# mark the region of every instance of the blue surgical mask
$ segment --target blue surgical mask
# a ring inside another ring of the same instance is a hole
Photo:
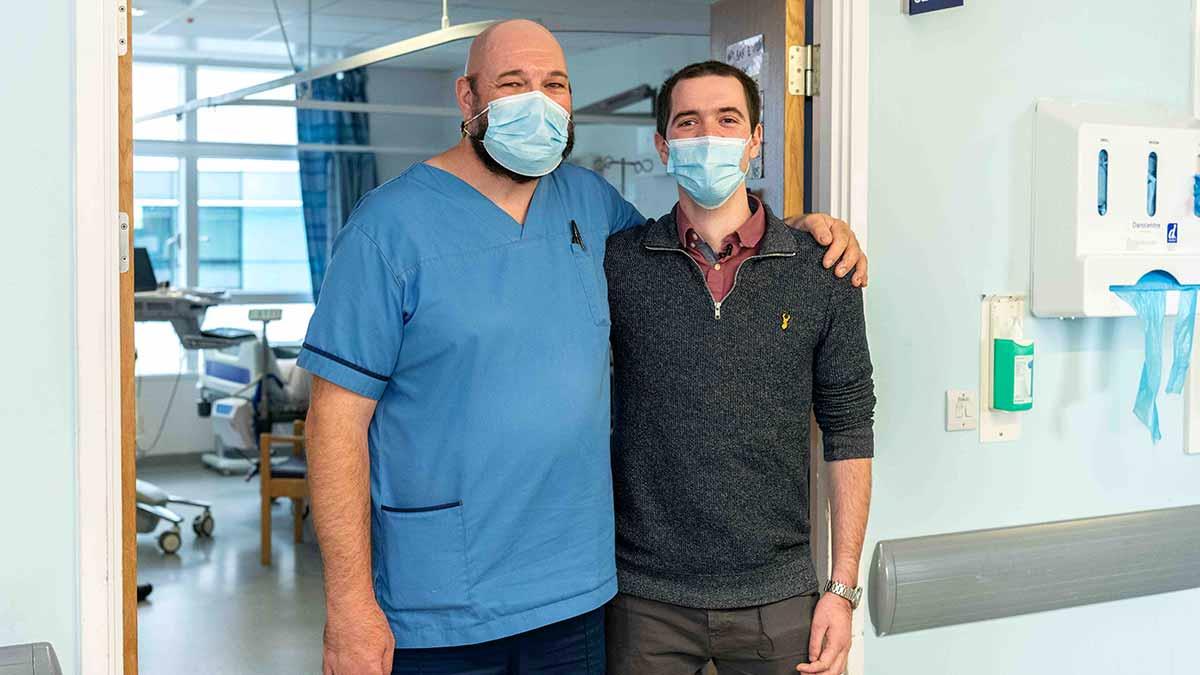
[[[744,180],[747,172],[740,167],[749,139],[706,136],[704,137],[676,139],[667,142],[669,150],[666,172],[674,176],[679,186],[701,207],[710,210],[718,208],[727,202]]]
[[[489,155],[502,166],[520,175],[538,177],[548,174],[561,164],[569,133],[569,115],[564,108],[538,90],[493,100],[487,108],[463,123],[464,132],[467,125],[486,112],[488,116],[488,127],[483,139],[483,144]]]

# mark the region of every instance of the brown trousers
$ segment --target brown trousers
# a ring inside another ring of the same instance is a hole
[[[620,594],[607,606],[606,614],[607,675],[696,675],[711,663],[720,675],[793,675],[798,664],[808,662],[808,647],[813,615],[818,598],[816,594],[798,596],[759,607],[728,610],[694,609]]]

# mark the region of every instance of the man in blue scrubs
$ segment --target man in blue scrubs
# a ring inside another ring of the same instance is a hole
[[[309,476],[315,526],[324,561],[326,591],[325,674],[358,675],[365,673],[603,673],[603,605],[616,594],[612,489],[609,455],[609,313],[603,263],[607,236],[645,221],[599,174],[562,162],[572,143],[570,87],[563,52],[549,32],[533,22],[511,20],[477,37],[456,93],[464,117],[462,142],[366,195],[339,236],[299,363],[316,376],[309,418]]]

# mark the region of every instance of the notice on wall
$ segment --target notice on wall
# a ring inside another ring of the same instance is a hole
[[[758,84],[760,96],[760,111],[764,109],[765,97],[765,91],[763,81],[761,77],[766,56],[764,46],[764,36],[760,34],[729,45],[726,49],[726,62],[744,71]],[[767,148],[764,142],[759,156],[751,161],[747,178],[751,180],[758,180],[764,178],[764,170],[763,157]]]
[[[764,51],[764,36],[760,34],[740,41],[728,46],[726,50],[726,62],[739,68],[757,80],[762,70]]]

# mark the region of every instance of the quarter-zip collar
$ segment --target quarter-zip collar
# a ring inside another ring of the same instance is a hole
[[[757,256],[769,255],[794,254],[798,252],[798,246],[792,233],[784,222],[775,217],[764,202],[761,207],[765,209],[766,227]],[[679,240],[677,220],[675,214],[678,203],[672,211],[661,219],[652,223],[647,227],[642,243],[645,248],[654,250],[669,249],[683,250]]]
[[[699,263],[683,248],[679,238],[675,211],[678,205],[661,220],[648,223],[642,242],[643,247],[648,250],[673,252],[684,255],[695,268],[713,307],[714,319],[720,321],[722,314],[722,307],[733,297],[738,281],[746,265],[752,261],[764,258],[777,257],[794,257],[798,252],[798,246],[793,235],[786,224],[774,217],[764,202],[763,206],[766,217],[766,229],[760,244],[759,252],[744,261],[735,274],[733,284],[723,299],[718,301],[709,290]]]

